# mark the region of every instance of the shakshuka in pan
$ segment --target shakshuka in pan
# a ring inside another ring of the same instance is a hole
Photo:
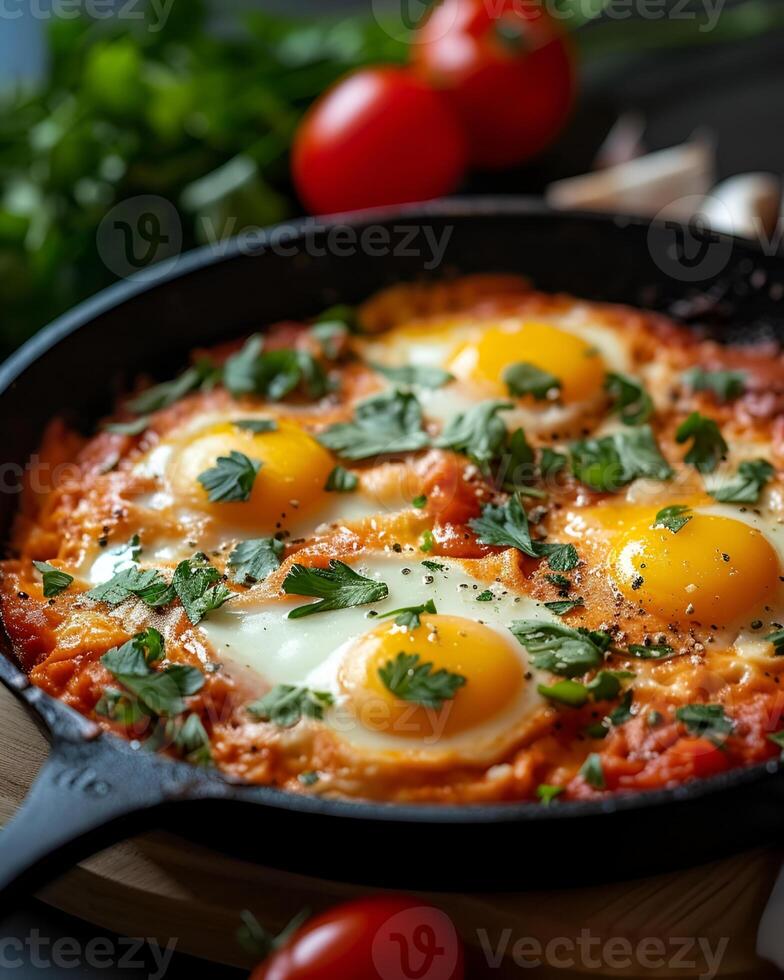
[[[669,786],[775,757],[784,746],[784,492],[784,359],[774,346],[725,347],[657,314],[540,293],[513,276],[477,276],[439,284],[395,286],[353,308],[335,307],[312,321],[262,325],[257,335],[193,354],[179,375],[156,385],[143,378],[93,434],[85,437],[54,418],[26,472],[26,488],[2,574],[0,609],[15,655],[36,685],[143,749],[161,751],[251,782],[333,797],[452,803],[530,800],[546,805]]]

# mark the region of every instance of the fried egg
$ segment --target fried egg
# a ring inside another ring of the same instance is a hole
[[[522,426],[531,433],[569,429],[599,414],[606,403],[603,387],[607,371],[626,372],[633,362],[628,344],[617,330],[585,317],[577,309],[568,314],[536,320],[512,317],[489,321],[422,321],[391,330],[364,345],[363,354],[370,362],[388,365],[405,364],[441,368],[452,374],[455,380],[440,388],[418,390],[426,416],[443,424],[481,400],[510,397],[503,375],[506,368],[516,363],[527,363],[556,377],[561,385],[545,399],[535,401],[531,395],[515,399],[515,408],[504,416],[510,426]]]
[[[248,671],[266,685],[293,684],[331,693],[336,702],[325,716],[325,723],[341,738],[365,752],[412,756],[435,763],[454,756],[475,763],[500,757],[545,707],[524,651],[507,627],[514,619],[535,617],[552,622],[552,614],[532,598],[507,592],[500,584],[483,582],[470,575],[471,562],[438,559],[439,568],[429,569],[414,558],[372,554],[353,563],[355,571],[388,584],[389,597],[374,604],[324,612],[293,620],[287,617],[293,607],[309,600],[290,596],[272,597],[223,608],[201,624],[204,633],[226,670]],[[419,663],[463,677],[466,681],[439,710],[397,698],[382,681],[380,671],[402,654],[419,655]],[[397,625],[391,610],[423,604],[432,599],[437,613],[423,613],[416,628]]]

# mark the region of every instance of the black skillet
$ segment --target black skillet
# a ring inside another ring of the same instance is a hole
[[[183,257],[152,282],[118,284],[59,319],[0,367],[0,428],[3,452],[0,534],[5,534],[16,505],[14,475],[36,449],[44,425],[52,416],[65,414],[84,427],[108,408],[116,391],[141,371],[166,377],[183,365],[190,348],[240,335],[272,321],[313,315],[334,302],[357,302],[383,286],[397,281],[481,271],[523,273],[544,290],[564,290],[586,298],[644,305],[673,312],[697,328],[729,342],[784,337],[784,262],[740,241],[692,229],[603,216],[552,213],[538,203],[514,198],[443,202],[411,209],[334,219],[324,226],[301,221],[278,233],[276,250],[258,243],[250,254],[236,241],[218,256],[208,248]],[[156,825],[264,863],[312,874],[380,885],[463,889],[487,886],[518,888],[640,874],[691,863],[771,839],[780,828],[784,786],[778,763],[759,765],[668,790],[544,808],[530,803],[441,807],[334,801],[233,783],[220,776],[134,749],[118,738],[98,734],[90,722],[30,684],[9,655],[0,655],[0,678],[31,710],[51,738],[51,753],[17,816],[0,835],[0,888],[29,887],[122,836]],[[449,236],[444,261],[434,269],[423,231]],[[351,248],[351,236],[373,225],[380,230],[367,249]]]

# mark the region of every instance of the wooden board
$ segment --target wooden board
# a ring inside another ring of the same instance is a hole
[[[708,965],[701,949],[712,955],[724,949],[716,975],[760,979],[781,975],[757,959],[754,950],[757,924],[781,863],[781,853],[758,850],[686,871],[600,887],[507,894],[447,894],[427,895],[450,914],[471,951],[474,975],[481,976],[486,958],[483,947],[495,950],[508,938],[505,967],[486,972],[499,978],[525,975],[511,956],[515,942],[531,938],[542,945],[561,938],[544,959],[573,962],[573,968],[527,970],[527,975],[565,977],[584,973],[605,976],[685,977],[705,974]],[[355,886],[277,871],[222,855],[167,833],[146,833],[92,857],[40,892],[42,900],[99,926],[126,935],[153,937],[164,945],[175,936],[178,950],[228,964],[250,965],[234,937],[241,909],[251,909],[268,928],[279,928],[304,906],[316,910],[367,891]],[[22,706],[0,686],[0,825],[11,818],[46,755],[46,741]],[[576,848],[590,859],[590,841],[580,842]],[[645,846],[643,841],[626,841],[618,846]],[[662,827],[662,833],[677,833],[677,827]],[[694,960],[692,969],[676,961]],[[690,949],[675,940],[692,940]],[[631,944],[631,957],[623,940]]]

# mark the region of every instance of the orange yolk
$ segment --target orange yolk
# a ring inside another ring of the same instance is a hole
[[[241,429],[231,423],[220,423],[202,431],[175,452],[169,465],[168,473],[172,488],[177,497],[204,508],[220,519],[269,531],[275,529],[293,515],[314,511],[327,495],[323,487],[334,464],[331,455],[311,436],[297,426],[281,420],[274,431],[255,433]],[[249,500],[240,502],[209,502],[207,490],[197,481],[199,476],[216,465],[218,458],[228,456],[233,449],[262,464],[255,478]]]
[[[632,526],[618,538],[610,558],[612,576],[624,595],[650,612],[682,625],[695,621],[705,624],[725,625],[757,608],[777,585],[780,566],[775,551],[762,533],[742,522],[728,517],[696,514],[676,534],[664,527],[651,527],[652,520]]]
[[[528,322],[521,324],[488,328],[475,340],[459,346],[446,367],[462,381],[478,383],[489,392],[503,397],[508,394],[503,378],[503,371],[512,364],[524,362],[551,374],[561,382],[559,397],[564,403],[584,402],[593,399],[602,391],[606,369],[602,358],[593,347],[580,337],[545,323]]]
[[[408,630],[387,622],[358,638],[345,657],[339,675],[340,687],[349,698],[355,713],[364,726],[390,735],[423,739],[437,732],[445,736],[457,734],[481,725],[500,713],[517,695],[523,683],[523,665],[511,641],[483,624],[457,616],[435,614],[422,616],[419,627]],[[420,655],[418,665],[432,663],[432,673],[442,669],[465,678],[465,684],[457,689],[455,696],[436,709],[398,698],[385,685],[378,672],[401,653]]]

